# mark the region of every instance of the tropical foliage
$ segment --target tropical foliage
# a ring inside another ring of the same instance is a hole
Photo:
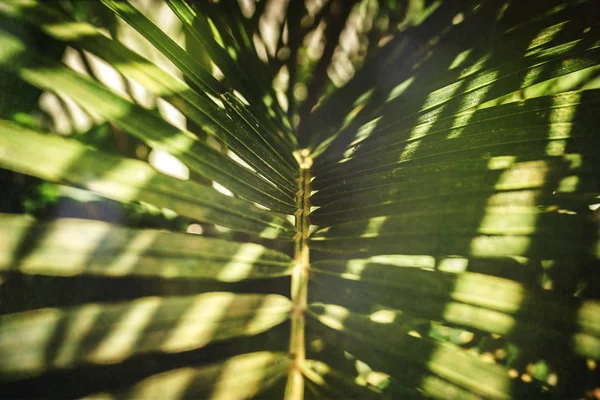
[[[563,399],[600,398],[597,362],[600,358],[600,135],[600,16],[594,0],[478,1],[372,0],[252,0],[78,1],[4,0],[0,5],[0,161],[3,196],[0,223],[0,393],[9,398],[308,398]]]

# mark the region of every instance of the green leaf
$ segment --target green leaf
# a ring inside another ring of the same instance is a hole
[[[156,112],[147,110],[128,101],[96,82],[52,61],[36,57],[37,66],[25,66],[22,61],[17,61],[17,56],[24,53],[26,49],[23,42],[11,35],[3,32],[0,36],[4,56],[0,58],[5,65],[15,69],[23,79],[38,87],[64,94],[78,102],[81,106],[118,124],[129,133],[143,140],[152,147],[164,150],[178,157],[193,170],[208,178],[216,181],[243,197],[260,203],[275,210],[289,213],[293,212],[293,200],[287,193],[200,141],[190,132],[179,130],[162,119]]]
[[[17,271],[28,274],[64,276],[89,275],[120,277],[126,276],[206,279],[229,282],[260,278],[269,278],[290,275],[293,261],[286,255],[253,243],[239,243],[187,234],[125,228],[98,221],[73,219],[61,219],[50,222],[41,222],[27,216],[5,214],[0,216],[0,232],[2,232],[0,266],[0,271]]]
[[[330,168],[314,182],[314,189],[335,189],[355,180],[370,181],[373,186],[395,178],[402,179],[405,171],[420,168],[426,172],[429,164],[434,172],[441,172],[455,164],[460,165],[467,160],[471,162],[490,160],[495,156],[513,155],[513,161],[520,155],[527,158],[552,159],[565,153],[560,146],[568,143],[569,152],[576,153],[585,143],[594,139],[589,127],[598,118],[593,112],[600,98],[598,89],[563,93],[553,96],[547,96],[480,110],[471,110],[434,121],[427,121],[411,126],[397,128],[393,137],[374,137],[368,143],[373,143],[375,148],[368,149],[367,142],[356,146],[361,155]],[[457,174],[477,170],[476,165],[466,163]],[[550,151],[551,144],[559,145],[554,153]],[[345,182],[334,178],[342,172]],[[492,162],[487,168],[479,166],[479,171],[493,168]],[[369,157],[376,154],[376,158]]]
[[[135,29],[159,50],[175,65],[179,68],[182,72],[192,83],[203,91],[219,97],[227,104],[232,107],[243,107],[242,102],[235,96],[222,97],[227,93],[231,94],[207,71],[189,54],[157,27],[134,7],[126,2],[110,0],[102,0],[103,4]],[[268,125],[267,118],[259,118],[262,124]],[[256,114],[257,117],[264,114]]]
[[[88,395],[84,399],[95,400],[111,399],[122,396],[142,399],[156,397],[167,400],[190,399],[253,398],[266,390],[282,378],[288,371],[289,359],[284,353],[256,352],[233,357],[222,362],[198,367],[187,367],[169,371],[149,377],[131,386],[115,392],[105,392]]]
[[[260,113],[275,115],[279,118],[267,120],[276,128],[277,124],[282,125],[285,133],[289,130],[289,125],[283,112],[280,108],[270,81],[265,75],[265,66],[259,59],[253,48],[252,39],[245,30],[238,7],[234,6],[221,10],[222,4],[196,3],[193,6],[182,0],[168,0],[167,3],[180,20],[191,38],[209,53],[211,59],[219,68],[223,72],[225,80],[231,83],[231,87],[237,88],[253,107],[260,109]],[[240,70],[237,63],[243,63],[245,68]],[[281,137],[273,136],[273,141],[280,141]],[[220,15],[223,10],[228,15]],[[292,136],[293,144],[296,138]],[[194,7],[199,10],[197,13]]]
[[[600,304],[595,300],[583,301],[569,300],[550,296],[545,292],[529,288],[525,284],[488,275],[467,272],[453,273],[381,263],[366,259],[355,259],[344,261],[323,261],[314,263],[311,271],[314,282],[325,287],[338,287],[343,281],[343,287],[354,290],[354,302],[367,301],[392,310],[373,314],[372,319],[382,318],[393,321],[402,318],[402,314],[393,310],[402,310],[421,317],[502,335],[534,347],[537,341],[544,340],[559,343],[567,343],[577,353],[593,358],[597,357],[600,326],[597,322],[600,315]],[[316,296],[321,300],[336,299],[336,293]],[[448,258],[446,264],[452,261],[469,261],[459,258]],[[404,257],[408,261],[412,260],[408,257]],[[397,257],[398,262],[403,258]]]
[[[450,393],[460,387],[484,398],[497,399],[510,399],[513,384],[506,369],[498,365],[488,364],[463,350],[454,346],[438,344],[409,335],[409,330],[401,322],[383,323],[375,322],[367,316],[354,314],[341,306],[321,304],[312,304],[309,308],[310,315],[322,324],[312,324],[313,329],[324,335],[331,343],[353,354],[379,370],[389,373],[402,381],[410,381],[416,383],[425,394],[429,394],[426,377],[432,375],[447,381],[444,390]],[[405,369],[393,368],[394,363],[404,363]],[[381,353],[390,355],[385,358]]]
[[[0,316],[0,371],[4,380],[12,380],[37,375],[52,369],[72,368],[85,363],[102,365],[116,363],[138,354],[152,352],[175,353],[201,348],[212,342],[238,337],[255,335],[281,323],[287,319],[291,305],[290,300],[278,295],[245,295],[223,292],[214,292],[195,296],[179,297],[146,297],[124,303],[102,304],[93,303],[64,309],[50,308]]]
[[[223,195],[212,189],[190,181],[183,181],[159,173],[146,163],[131,159],[126,159],[96,151],[74,140],[36,132],[7,121],[0,121],[0,166],[12,170],[54,182],[78,186],[115,200],[125,202],[137,200],[142,201],[173,210],[180,215],[269,238],[290,237],[294,227],[290,222],[269,212],[251,206],[248,202]],[[38,144],[31,148],[30,143]]]
[[[247,131],[247,127],[241,126],[211,99],[201,92],[196,92],[184,82],[168,73],[118,42],[108,38],[92,25],[84,22],[75,22],[47,5],[33,2],[26,3],[10,2],[3,12],[29,23],[35,22],[45,33],[56,39],[89,51],[105,60],[125,76],[130,78],[143,85],[146,89],[170,102],[186,116],[201,126],[205,131],[221,140],[234,152],[253,167],[262,169],[266,176],[281,184],[283,188],[290,187],[290,181],[294,189],[294,176],[297,168],[295,160],[291,156],[290,145],[275,146],[265,139],[269,137],[262,132],[258,138]]]

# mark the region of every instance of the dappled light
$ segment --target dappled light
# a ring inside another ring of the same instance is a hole
[[[332,398],[380,399],[595,399],[600,391],[600,185],[599,172],[600,36],[598,8],[593,1],[255,0],[101,0],[96,2],[8,0],[0,8],[0,180],[7,189],[0,199],[0,389],[10,397],[217,399],[282,398],[289,400]]]

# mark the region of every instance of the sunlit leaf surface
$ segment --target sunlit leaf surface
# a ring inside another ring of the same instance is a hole
[[[6,0],[0,6],[0,185],[0,274],[0,390],[11,398],[59,397],[105,399],[138,398],[285,398],[289,400],[333,398],[454,399],[597,399],[600,352],[600,140],[600,9],[594,0],[466,1],[380,0],[60,1]]]

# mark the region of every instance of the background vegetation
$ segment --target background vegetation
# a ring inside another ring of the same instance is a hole
[[[597,362],[600,358],[600,193],[599,166],[600,9],[594,0],[486,1],[365,0],[199,0],[61,1],[5,0],[0,5],[0,243],[0,394],[6,398],[277,398],[600,399]]]

